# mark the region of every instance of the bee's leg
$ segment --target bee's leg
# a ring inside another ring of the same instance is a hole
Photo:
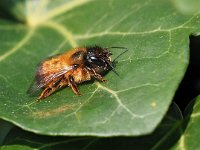
[[[62,81],[63,77],[61,77],[61,78],[54,82],[53,82],[46,87],[41,94],[37,99],[37,101],[39,101],[49,96],[58,89],[62,87],[63,86],[64,86],[61,81]]]
[[[37,99],[37,101],[39,101],[47,97],[53,93],[56,89],[55,87],[51,87],[49,86],[45,88],[41,94]]]
[[[107,80],[103,78],[100,74],[96,73],[95,70],[91,69],[93,74],[93,77],[98,80],[102,82],[107,82]]]
[[[94,74],[94,78],[102,82],[107,82],[107,80],[103,78],[100,74]]]
[[[73,76],[69,75],[68,77],[69,85],[72,89],[74,93],[78,95],[79,97],[81,95],[75,82]]]

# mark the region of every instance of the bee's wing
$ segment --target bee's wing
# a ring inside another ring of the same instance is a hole
[[[57,72],[52,73],[49,75],[41,75],[39,78],[39,79],[33,81],[30,87],[27,92],[28,94],[33,95],[38,95],[38,91],[42,88],[48,84],[53,80],[56,78],[59,78],[60,77],[69,71],[75,68],[73,67],[75,66],[68,66],[70,67],[65,67],[61,69]]]
[[[44,87],[46,85],[52,81],[52,80],[61,76],[74,68],[73,66],[71,66],[63,68],[57,72],[51,74],[47,76],[44,76],[44,78],[41,78],[39,81],[38,79],[38,83],[37,87],[40,88]]]

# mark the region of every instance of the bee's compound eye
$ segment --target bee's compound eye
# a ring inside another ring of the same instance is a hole
[[[73,67],[74,69],[78,67],[79,65],[78,64],[74,64]]]
[[[87,54],[86,60],[91,63],[93,60],[92,58],[94,57],[92,57],[88,55]]]
[[[99,67],[105,67],[106,65],[105,61],[101,59],[97,59],[92,62]]]
[[[91,56],[90,59],[95,60],[97,60],[97,58],[93,56]]]

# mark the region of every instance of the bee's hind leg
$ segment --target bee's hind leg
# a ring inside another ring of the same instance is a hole
[[[41,94],[37,99],[37,101],[39,101],[47,97],[53,93],[56,89],[55,87],[49,87],[49,86],[45,88]]]
[[[54,82],[53,82],[46,87],[41,94],[37,99],[37,101],[39,101],[49,96],[58,89],[62,87],[63,86],[65,85],[63,84],[62,83],[63,75],[62,77]]]
[[[79,97],[81,95],[75,82],[73,76],[69,75],[68,77],[69,85],[72,89],[74,93],[78,95]]]

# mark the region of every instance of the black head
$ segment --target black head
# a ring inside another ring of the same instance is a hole
[[[104,48],[97,46],[92,46],[94,47],[89,47],[85,48],[87,49],[86,61],[85,64],[88,68],[93,69],[96,71],[94,72],[100,73],[100,74],[106,71],[114,69],[113,68],[111,58],[112,53],[107,49],[109,48]]]
[[[92,69],[97,73],[101,74],[111,70],[117,75],[119,76],[117,72],[115,71],[114,67],[116,63],[116,60],[122,55],[128,51],[128,49],[124,47],[113,47],[103,48],[98,46],[95,46],[91,47],[87,47],[87,52],[85,60],[85,64],[88,69]],[[113,54],[108,50],[112,48],[113,49],[121,49],[125,50],[121,53],[112,61],[110,56]]]

